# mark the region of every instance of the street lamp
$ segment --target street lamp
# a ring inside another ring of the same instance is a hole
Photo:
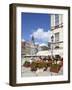
[[[53,46],[54,36],[52,34],[51,39],[51,51],[52,61],[53,59]],[[52,77],[52,73],[51,71],[51,75]],[[51,65],[52,65],[52,64],[51,63]]]
[[[51,39],[51,53],[53,59],[53,46],[54,36],[52,34]]]

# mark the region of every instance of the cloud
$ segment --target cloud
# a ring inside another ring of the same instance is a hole
[[[38,45],[41,46],[47,46],[48,48],[48,45],[44,43]]]
[[[33,35],[35,39],[43,41],[50,42],[51,41],[51,37],[52,33],[50,30],[46,31],[42,28],[38,28],[38,29],[34,31],[36,32],[34,32],[29,36],[32,36]]]
[[[23,39],[20,41],[24,42],[26,40]]]

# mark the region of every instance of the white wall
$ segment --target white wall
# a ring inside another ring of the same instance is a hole
[[[71,90],[72,88],[72,82],[70,84],[66,84],[52,85],[35,86],[21,87],[12,87],[8,85],[9,79],[9,4],[12,3],[34,3],[41,4],[56,5],[61,5],[72,6],[72,0],[42,0],[44,1],[40,0],[0,0],[0,90],[38,90],[38,89],[42,90],[46,89],[44,90]],[[72,11],[72,7],[71,6],[71,11]],[[72,76],[72,71],[71,74]],[[72,16],[72,12],[71,13]],[[72,77],[71,80],[72,81]],[[72,36],[71,37],[72,39]],[[71,49],[72,51],[72,48]],[[72,69],[72,66],[71,67]]]

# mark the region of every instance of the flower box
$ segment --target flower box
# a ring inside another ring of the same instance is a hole
[[[59,64],[52,64],[50,68],[50,71],[56,73],[58,73],[61,67]]]

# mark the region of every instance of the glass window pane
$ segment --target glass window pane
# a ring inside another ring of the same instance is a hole
[[[57,14],[55,14],[55,26],[59,25],[59,15]]]

